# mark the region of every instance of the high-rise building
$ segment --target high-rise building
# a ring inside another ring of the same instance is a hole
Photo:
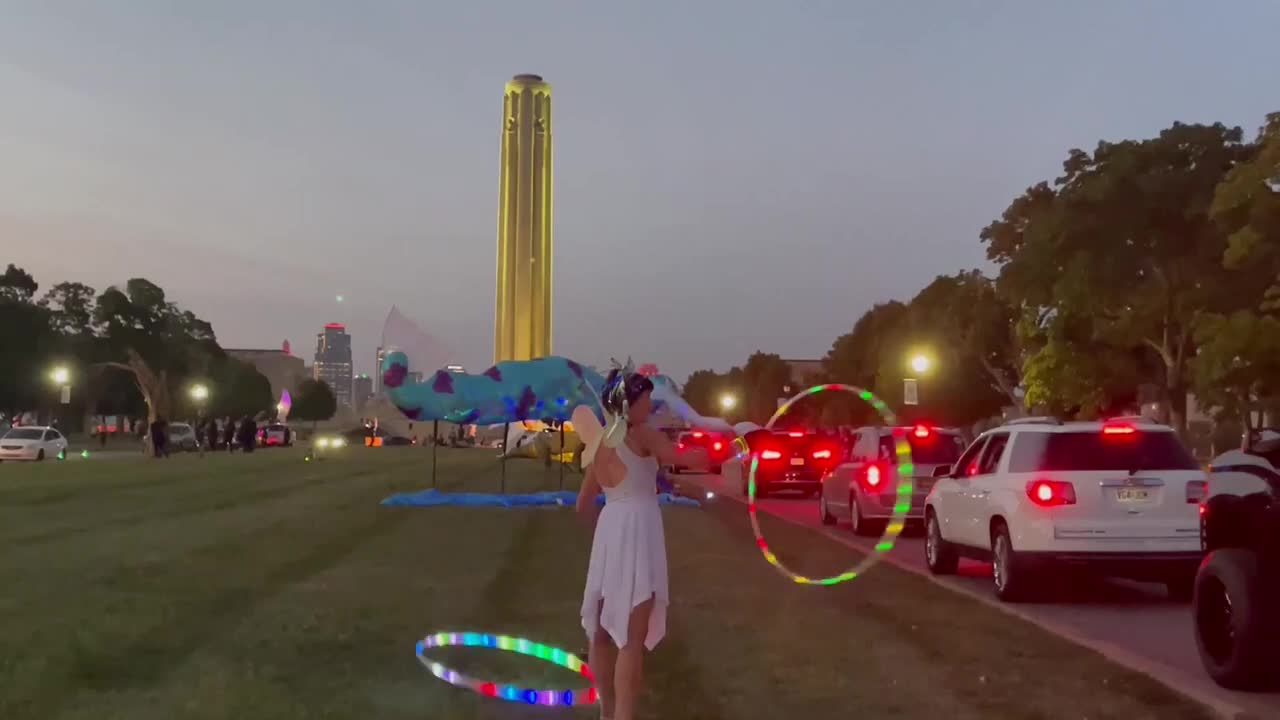
[[[352,384],[352,388],[354,407],[358,414],[363,414],[365,407],[374,394],[373,387],[374,382],[370,375],[366,374],[362,374],[354,377]]]
[[[383,364],[387,350],[383,347],[377,347],[376,354],[375,367],[373,377],[373,394],[379,394],[382,390],[382,382]]]
[[[537,358],[551,354],[552,319],[552,125],[550,86],[539,75],[521,74],[506,83],[503,108],[498,224],[494,362]]]
[[[352,400],[352,381],[353,373],[351,343],[351,337],[345,330],[345,326],[339,323],[327,323],[322,333],[317,334],[316,349],[313,366],[313,378],[327,382],[332,390],[340,406],[354,407]]]

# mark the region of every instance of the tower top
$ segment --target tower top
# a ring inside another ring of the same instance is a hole
[[[526,73],[524,74],[518,74],[513,77],[513,82],[521,82],[540,83],[544,81],[543,76],[536,74]]]

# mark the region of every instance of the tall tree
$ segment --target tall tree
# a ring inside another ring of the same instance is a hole
[[[204,370],[211,360],[222,356],[210,324],[168,302],[163,289],[144,279],[128,280],[124,291],[112,286],[99,296],[95,309],[95,321],[100,327],[112,358],[105,363],[132,373],[147,406],[149,420],[173,414],[173,396],[180,383],[194,372]]]
[[[692,373],[684,384],[682,395],[691,408],[704,416],[713,417],[719,414],[717,395],[721,382],[721,378],[714,370],[702,369]]]
[[[785,389],[791,384],[792,368],[779,355],[756,351],[748,359],[742,370],[744,414],[747,419],[758,424],[762,424],[768,421],[778,408],[778,398],[788,395]]]
[[[1194,327],[1199,317],[1218,306],[1224,285],[1219,271],[1226,236],[1208,215],[1215,189],[1226,173],[1252,153],[1239,128],[1176,123],[1151,140],[1099,143],[1093,153],[1072,149],[1053,188],[1044,183],[1031,188],[981,234],[990,258],[1001,265],[999,285],[1015,307],[1040,319],[1023,325],[1040,331],[1053,316],[1085,330],[1078,333],[1077,354],[1094,354],[1103,348],[1143,349],[1157,358],[1162,389],[1171,424],[1185,434],[1185,404],[1189,381],[1188,365],[1194,351]]]
[[[314,423],[331,418],[336,413],[337,407],[336,397],[330,387],[322,380],[309,379],[302,382],[295,397],[290,412],[290,418],[302,421],[310,421]]]
[[[45,375],[51,363],[55,344],[47,310],[32,301],[39,286],[31,275],[10,263],[0,278],[0,414],[11,417],[20,412],[38,408],[49,389]]]

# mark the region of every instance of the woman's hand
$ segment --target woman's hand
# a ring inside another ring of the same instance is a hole
[[[639,429],[642,441],[650,454],[656,458],[661,465],[674,466],[678,465],[702,472],[707,472],[710,468],[710,454],[703,448],[696,448],[682,451],[678,449],[664,433],[652,428],[644,427]]]

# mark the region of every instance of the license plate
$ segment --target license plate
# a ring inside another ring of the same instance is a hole
[[[792,466],[802,466],[805,464],[805,460],[802,458],[793,458],[789,461]]]
[[[1150,496],[1149,490],[1138,488],[1122,488],[1117,490],[1117,499],[1121,502],[1140,502],[1148,500]]]

